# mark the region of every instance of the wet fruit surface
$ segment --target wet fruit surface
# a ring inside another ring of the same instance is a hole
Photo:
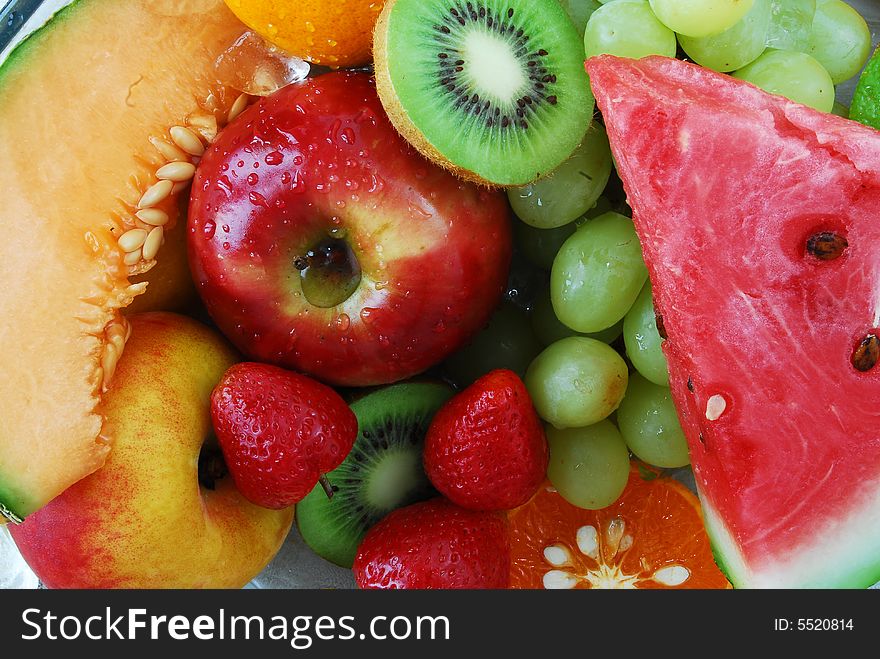
[[[511,587],[529,589],[590,589],[730,588],[729,584],[715,564],[703,525],[698,499],[679,482],[646,471],[642,473],[635,465],[631,470],[627,488],[614,505],[598,511],[583,510],[568,503],[547,482],[531,501],[508,515],[511,527]]]
[[[307,377],[269,365],[244,362],[237,364],[228,370],[213,391],[211,398],[211,415],[214,429],[228,467],[240,492],[253,503],[271,509],[282,509],[300,501],[311,491],[322,475],[336,468],[345,458],[355,441],[358,427],[357,419],[342,398],[332,389]]]
[[[446,404],[435,416],[425,440],[424,463],[427,475],[438,490],[456,504],[473,510],[507,510],[523,504],[532,497],[543,480],[547,471],[548,449],[544,431],[524,384],[516,374],[508,370],[496,370],[485,375]]]
[[[508,585],[510,553],[505,520],[501,514],[465,510],[443,499],[435,499],[394,511],[370,530],[359,548],[353,569],[358,586],[367,589],[504,589]]]
[[[414,375],[445,358],[485,325],[504,289],[512,249],[509,212],[503,193],[478,189],[429,164],[401,139],[386,119],[370,78],[365,74],[333,73],[284,89],[252,107],[220,135],[202,161],[193,186],[188,230],[190,262],[199,291],[212,317],[228,337],[251,358],[306,372],[332,384],[357,386],[391,382]]]

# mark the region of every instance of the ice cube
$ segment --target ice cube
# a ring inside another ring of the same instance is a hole
[[[215,63],[215,70],[219,82],[236,90],[255,96],[267,96],[288,85],[304,80],[310,72],[310,65],[302,59],[289,54],[266,41],[256,33],[247,30],[235,42],[218,57]]]

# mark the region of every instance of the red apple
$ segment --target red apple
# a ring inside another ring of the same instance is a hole
[[[462,182],[424,160],[397,134],[384,114],[371,78],[364,73],[337,72],[285,88],[256,104],[225,130],[203,158],[194,182],[189,217],[189,253],[191,268],[208,311],[226,336],[252,359],[302,371],[334,385],[365,386],[401,380],[421,372],[454,352],[488,321],[504,290],[511,254],[510,214],[504,195]]]

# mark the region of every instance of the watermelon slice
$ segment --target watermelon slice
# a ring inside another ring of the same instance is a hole
[[[656,303],[665,323],[671,387],[687,436],[706,523],[719,562],[736,587],[866,587],[880,579],[880,364],[874,367],[880,322],[880,132],[764,93],[752,85],[673,59],[654,57],[636,61],[605,56],[588,60],[587,67],[631,205],[651,277]]]

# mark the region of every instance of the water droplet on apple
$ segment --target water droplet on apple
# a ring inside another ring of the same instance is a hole
[[[249,200],[252,205],[266,208],[270,208],[264,196],[259,193],[255,192],[249,192]]]
[[[372,323],[374,319],[373,316],[377,310],[369,307],[365,307],[360,311],[360,316],[364,323],[368,324],[368,325]]]
[[[369,193],[373,193],[378,192],[383,190],[385,182],[381,177],[375,174],[370,174],[370,187],[368,190]]]
[[[336,320],[336,325],[338,329],[342,332],[346,332],[350,327],[351,322],[349,316],[344,313],[340,313]]]
[[[284,155],[278,151],[274,151],[266,155],[265,160],[266,165],[274,166],[282,164],[284,159]]]
[[[246,179],[248,184],[252,186],[258,185],[259,181],[259,176],[255,173],[250,173],[247,177]]]
[[[353,145],[356,141],[356,136],[354,132],[351,128],[346,127],[341,131],[340,136],[341,140],[346,144]]]
[[[207,220],[203,226],[203,235],[205,239],[209,240],[213,238],[216,230],[216,223],[211,220]]]

